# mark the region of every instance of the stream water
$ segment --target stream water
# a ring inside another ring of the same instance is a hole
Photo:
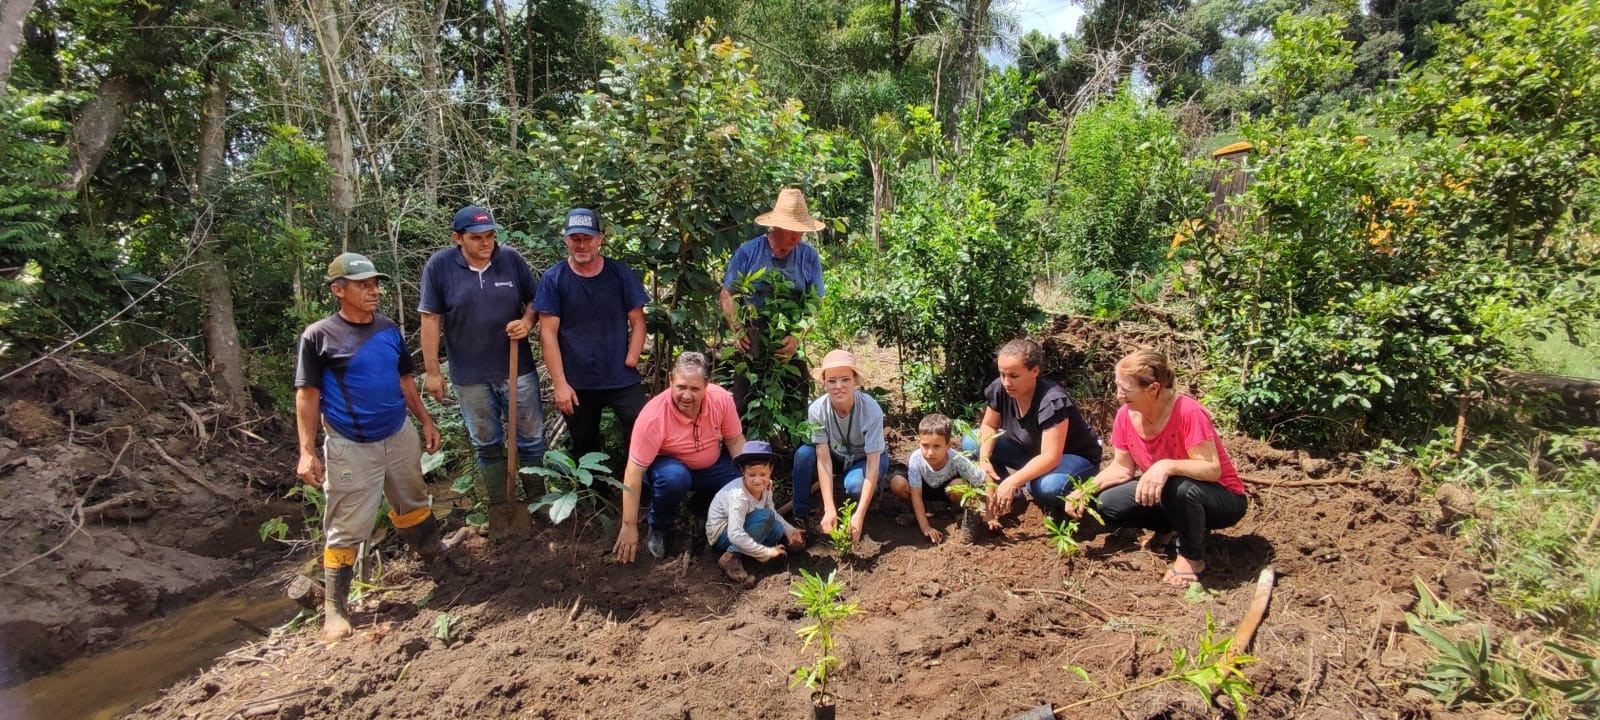
[[[272,584],[256,581],[243,588],[225,592],[189,606],[169,616],[138,625],[116,649],[71,661],[58,669],[13,688],[0,690],[0,720],[108,720],[153,700],[163,688],[181,680],[240,645],[260,636],[233,620],[237,617],[267,630],[292,618],[298,608]]]

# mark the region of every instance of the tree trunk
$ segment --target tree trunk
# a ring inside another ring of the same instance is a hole
[[[94,174],[124,122],[127,108],[137,97],[137,85],[133,79],[120,74],[108,77],[102,81],[95,97],[86,103],[73,125],[71,151],[67,167],[68,180],[64,188],[74,193],[81,192]]]
[[[901,48],[901,29],[903,10],[903,0],[893,0],[891,19],[891,41],[890,45],[891,65],[893,72],[898,73],[902,68],[906,57]]]
[[[204,334],[210,374],[218,396],[232,409],[243,409],[247,396],[228,268],[223,253],[219,252],[212,203],[222,179],[227,143],[225,128],[229,87],[225,70],[208,64],[206,71],[205,95],[202,110],[199,155],[199,219],[196,226],[197,253],[202,265],[202,296],[204,308]]]
[[[9,80],[15,58],[19,52],[23,42],[25,20],[33,5],[35,0],[0,0],[0,92],[3,92]]]
[[[969,102],[977,97],[981,83],[985,64],[980,51],[986,43],[986,36],[990,31],[989,11],[993,0],[965,0],[959,25],[960,34],[954,60],[958,82],[954,108],[957,112]]]
[[[340,69],[343,47],[333,0],[314,0],[311,7],[312,17],[328,98],[327,105],[330,109],[327,132],[327,157],[332,170],[330,191],[335,213],[335,222],[340,253],[349,251],[350,224],[355,204],[355,169],[350,117],[346,106],[344,84]]]
[[[501,41],[503,70],[505,77],[508,136],[507,145],[514,150],[517,146],[521,112],[516,81],[516,65],[506,13],[505,0],[494,0],[494,6],[497,26]],[[524,5],[524,12],[529,10]]]

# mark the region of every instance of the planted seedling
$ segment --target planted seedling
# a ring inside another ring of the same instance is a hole
[[[850,529],[853,517],[857,507],[854,499],[846,499],[839,509],[838,516],[838,524],[827,534],[829,544],[838,554],[841,559],[849,557],[854,547],[854,540]]]
[[[988,508],[988,498],[997,485],[989,483],[980,486],[963,484],[952,485],[949,489],[957,493],[959,504],[963,510],[960,528],[964,544],[972,544],[976,542],[982,529],[993,521],[993,517]]]
[[[1217,696],[1226,696],[1231,700],[1238,718],[1244,718],[1247,710],[1245,698],[1255,696],[1251,681],[1242,673],[1241,667],[1257,660],[1254,656],[1231,653],[1233,638],[1228,635],[1218,635],[1212,615],[1207,611],[1205,629],[1198,639],[1198,648],[1191,654],[1187,648],[1178,648],[1173,651],[1173,669],[1167,675],[1146,682],[1094,696],[1054,709],[1056,715],[1065,715],[1069,709],[1122,696],[1170,682],[1186,683],[1194,688],[1209,707]],[[1063,669],[1077,675],[1099,689],[1083,667],[1067,664]]]
[[[603,484],[618,488],[626,487],[610,475],[610,469],[605,463],[609,456],[602,452],[593,452],[586,454],[576,461],[567,453],[553,449],[545,454],[543,466],[522,468],[521,473],[538,475],[544,478],[549,492],[529,506],[530,513],[546,510],[552,523],[558,525],[571,516],[581,505],[587,507],[604,507],[610,504],[598,490]]]
[[[800,578],[794,581],[789,593],[797,598],[797,603],[811,624],[795,632],[803,640],[802,653],[811,652],[814,659],[793,672],[790,685],[791,689],[803,684],[811,691],[811,710],[813,718],[832,720],[834,713],[834,701],[828,690],[828,679],[839,660],[832,654],[836,644],[835,631],[843,621],[860,612],[856,603],[842,600],[843,584],[836,580],[836,570],[825,578],[802,568]]]
[[[446,645],[452,644],[453,640],[452,631],[463,619],[457,616],[446,613],[442,613],[436,617],[434,624],[434,636]]]
[[[1059,521],[1046,516],[1044,523],[1047,535],[1060,558],[1078,554],[1080,547],[1074,536],[1080,524],[1077,520],[1063,520]]]

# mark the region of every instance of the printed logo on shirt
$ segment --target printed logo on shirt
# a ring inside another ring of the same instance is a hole
[[[515,283],[510,281],[504,281],[502,282],[495,282],[494,285],[496,287],[515,287]]]

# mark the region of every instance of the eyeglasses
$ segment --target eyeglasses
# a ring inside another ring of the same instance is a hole
[[[1149,386],[1132,388],[1119,382],[1113,384],[1115,389],[1126,395],[1134,395],[1144,390]]]
[[[834,387],[847,386],[853,384],[854,378],[850,376],[844,376],[827,379],[823,381],[824,385],[828,387]]]

